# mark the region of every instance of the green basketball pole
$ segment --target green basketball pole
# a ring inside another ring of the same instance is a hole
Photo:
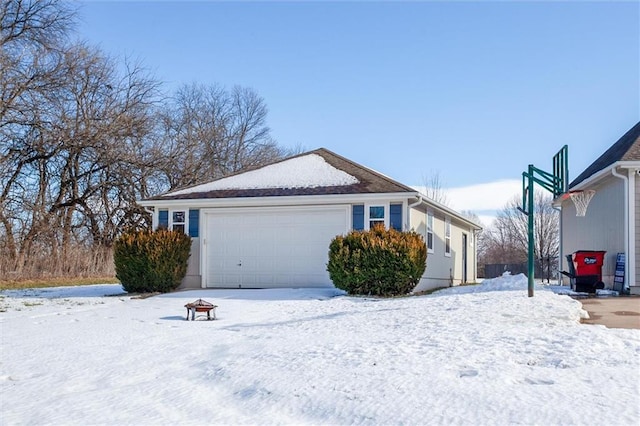
[[[534,231],[534,191],[533,176],[535,168],[533,165],[529,165],[528,170],[529,181],[527,190],[528,192],[527,197],[528,201],[527,210],[529,212],[528,217],[528,297],[534,297],[534,282],[535,266],[534,262],[535,258],[534,254],[535,250]]]
[[[530,164],[527,172],[523,172],[522,176],[523,188],[522,195],[523,193],[522,207],[518,209],[528,216],[528,296],[533,298],[534,294],[535,252],[534,227],[534,183],[537,183],[545,189],[553,193],[554,199],[566,192],[568,183],[568,148],[566,144],[553,158],[553,172],[552,174],[539,169]]]

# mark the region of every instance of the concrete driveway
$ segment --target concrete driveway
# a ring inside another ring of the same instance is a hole
[[[600,324],[610,328],[640,329],[640,296],[616,296],[612,297],[601,297],[577,298],[582,304],[584,309],[589,313],[590,319],[584,319],[581,323],[590,324]]]

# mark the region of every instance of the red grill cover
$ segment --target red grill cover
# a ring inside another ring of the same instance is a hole
[[[577,251],[573,253],[572,258],[577,276],[590,275],[598,275],[600,282],[602,279],[602,269],[604,258],[606,251]]]

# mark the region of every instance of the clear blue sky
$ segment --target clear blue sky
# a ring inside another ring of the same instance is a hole
[[[424,177],[438,171],[445,186],[456,187],[507,179],[518,179],[529,163],[546,170],[551,169],[551,158],[562,145],[569,144],[570,171],[572,179],[640,119],[640,2],[210,2],[87,2],[81,2],[78,35],[115,56],[139,58],[169,90],[190,82],[251,87],[261,95],[269,108],[268,123],[276,140],[283,146],[311,149],[325,147],[409,185],[421,185]]]

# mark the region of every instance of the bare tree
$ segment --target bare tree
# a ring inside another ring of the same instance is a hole
[[[478,224],[481,224],[482,222],[479,216],[474,212],[470,210],[461,210],[460,213],[462,216]]]
[[[52,48],[60,44],[66,38],[74,24],[75,10],[71,8],[69,2],[58,0],[3,0],[0,4],[0,45],[5,46],[12,44],[37,47]]]
[[[443,186],[443,182],[440,175],[440,171],[433,171],[427,176],[423,176],[424,191],[424,195],[425,195],[432,200],[437,202],[443,205],[448,206],[449,202],[446,192]]]
[[[1,152],[0,179],[2,183],[0,223],[3,228],[0,234],[12,264],[9,268],[19,275],[27,262],[33,263],[34,256],[55,259],[56,274],[65,273],[72,246],[107,247],[124,227],[140,220],[141,211],[134,202],[140,195],[140,181],[149,168],[137,156],[140,144],[153,127],[151,109],[157,83],[146,77],[140,67],[130,66],[124,75],[120,75],[115,62],[97,49],[80,44],[59,48],[55,72],[48,73],[46,83],[22,91],[2,118],[0,129]]]
[[[62,226],[66,237],[70,236],[72,227],[86,230],[94,243],[110,245],[120,231],[124,217],[131,219],[129,209],[135,209],[135,197],[140,197],[139,184],[130,185],[141,178],[149,164],[144,164],[138,156],[142,141],[151,132],[153,125],[152,109],[156,96],[158,84],[147,76],[139,66],[127,64],[125,73],[121,75],[117,71],[116,63],[98,50],[82,45],[75,45],[66,54],[69,78],[59,92],[50,92],[49,96],[56,125],[51,136],[60,142],[56,157],[58,169],[57,178],[49,181],[53,198],[50,210],[63,215]]]
[[[3,0],[0,4],[0,244],[8,264],[12,264],[18,257],[25,235],[29,235],[30,221],[43,221],[44,209],[41,204],[46,189],[34,179],[25,176],[45,177],[49,172],[41,165],[43,161],[52,156],[52,147],[42,139],[42,123],[37,122],[37,114],[32,110],[43,92],[59,84],[63,76],[61,72],[63,58],[64,40],[73,26],[74,12],[66,2],[55,0]],[[25,210],[33,213],[30,220]],[[33,169],[34,175],[29,174],[29,168]]]
[[[109,270],[111,243],[123,230],[150,225],[149,214],[136,204],[137,200],[180,186],[195,184],[266,163],[288,154],[271,137],[266,121],[267,109],[264,100],[251,89],[236,87],[229,90],[216,86],[189,85],[183,87],[160,108],[159,85],[139,64],[119,63],[99,49],[83,43],[71,43],[68,37],[75,23],[75,12],[68,2],[60,0],[0,0],[0,251],[0,280],[11,273],[19,277],[30,275],[66,276],[81,273],[79,258],[96,265],[99,270]]]
[[[236,87],[229,91],[219,86],[207,86],[193,84],[182,86],[160,112],[158,137],[160,150],[164,151],[166,160],[160,167],[166,177],[168,187],[172,189],[222,177],[245,169],[261,165],[280,158],[287,153],[270,137],[270,131],[266,124],[267,110],[264,100],[251,89]]]
[[[517,209],[521,203],[521,197],[517,195],[505,205],[498,215],[492,226],[485,231],[479,243],[479,263],[522,263],[527,261],[528,243],[528,232],[527,217]],[[538,260],[557,257],[559,253],[559,215],[552,205],[552,200],[549,194],[539,192],[535,194],[534,211],[534,227],[535,249],[534,258]]]
[[[73,26],[76,11],[69,7],[69,3],[57,0],[1,0],[0,9],[0,127],[10,125],[19,120],[22,96],[31,91],[40,91],[56,83],[59,79],[60,54],[67,36]]]

